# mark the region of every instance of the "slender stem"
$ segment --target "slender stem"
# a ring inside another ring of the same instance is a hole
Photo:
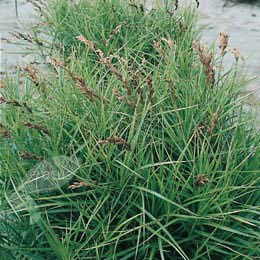
[[[15,7],[16,17],[18,17],[18,5],[17,0],[15,0]]]

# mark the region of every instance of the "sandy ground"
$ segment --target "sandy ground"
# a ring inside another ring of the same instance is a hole
[[[16,16],[15,1],[13,0],[0,0],[0,78],[2,78],[6,72],[11,73],[15,71],[13,67],[17,65],[21,65],[26,62],[27,62],[32,58],[27,55],[21,54],[22,50],[18,46],[8,43],[5,39],[11,39],[15,38],[9,33],[20,31],[24,33],[26,30],[22,24],[27,24],[34,20],[34,11],[32,5],[25,0],[18,0],[18,17]]]

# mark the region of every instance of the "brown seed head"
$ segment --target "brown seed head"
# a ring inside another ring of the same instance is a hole
[[[169,49],[173,49],[173,47],[176,43],[177,42],[168,37],[168,39],[167,39],[163,37],[162,40],[163,41],[167,44]]]
[[[229,35],[225,33],[221,32],[220,31],[219,42],[219,47],[221,51],[221,56],[224,56],[226,52],[225,49],[226,49],[228,45]]]
[[[232,48],[231,51],[233,53],[236,60],[237,62],[238,60],[239,59],[240,59],[244,61],[244,57],[242,53],[236,48]]]
[[[206,77],[206,81],[211,83],[214,84],[215,80],[215,72],[213,66],[213,56],[212,52],[209,51],[206,45],[203,46],[199,43],[195,41],[193,43],[193,47],[194,49],[198,54],[200,58],[201,63],[205,66]]]
[[[209,180],[205,175],[199,174],[197,177],[197,179],[195,183],[196,186],[201,186],[207,184],[205,183],[211,182]]]
[[[83,35],[80,35],[76,37],[80,42],[82,42],[87,46],[93,51],[95,51],[95,47],[94,43],[86,39]]]
[[[115,35],[116,35],[120,33],[122,27],[126,24],[128,23],[125,21],[121,23],[120,23],[109,36],[107,40],[106,41],[106,47],[108,45],[110,41],[114,34]]]
[[[118,136],[113,136],[115,137],[111,137],[105,140],[101,140],[97,142],[97,144],[101,144],[105,145],[112,144],[125,146],[127,151],[130,151],[131,150],[131,146],[130,145],[125,139],[117,137]]]
[[[166,55],[164,50],[163,50],[162,46],[159,42],[154,40],[153,43],[154,48],[160,53],[163,59],[166,59]]]
[[[75,182],[67,188],[74,190],[75,189],[77,189],[84,186],[87,187],[89,187],[97,185],[97,182],[95,181],[91,182],[77,181]]]
[[[217,111],[213,114],[213,118],[210,125],[209,130],[208,130],[211,135],[213,134],[213,131],[217,124],[219,119],[219,109],[217,109]]]
[[[0,135],[6,138],[10,138],[11,136],[6,126],[1,123],[0,124]]]

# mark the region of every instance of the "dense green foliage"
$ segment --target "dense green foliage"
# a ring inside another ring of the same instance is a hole
[[[0,239],[1,259],[223,259],[252,259],[260,254],[259,239],[259,204],[260,138],[248,113],[243,110],[243,99],[239,95],[245,84],[244,79],[238,79],[236,70],[223,74],[214,69],[213,76],[213,65],[223,60],[216,57],[209,67],[202,64],[199,54],[194,42],[199,36],[194,25],[194,16],[192,10],[179,10],[173,13],[166,8],[152,11],[148,15],[137,5],[120,4],[116,1],[81,1],[77,4],[71,1],[59,0],[42,9],[45,24],[38,28],[43,44],[38,44],[42,54],[49,60],[47,77],[27,68],[28,76],[7,80],[1,99],[0,180]],[[51,172],[63,171],[71,177],[63,181],[36,183],[43,171],[34,170],[45,160],[56,167]],[[82,187],[68,186],[76,182],[82,181]],[[64,158],[71,158],[64,171]],[[18,80],[22,80],[22,88],[17,88]],[[82,34],[85,38],[76,39]]]

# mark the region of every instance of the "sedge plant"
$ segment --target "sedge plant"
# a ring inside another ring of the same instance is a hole
[[[43,23],[37,29],[42,40],[32,43],[38,46],[44,59],[45,70],[31,65],[17,71],[17,78],[7,78],[1,98],[0,152],[0,246],[2,259],[254,259],[260,254],[259,239],[259,200],[260,138],[250,113],[244,109],[244,100],[240,94],[247,81],[234,69],[222,74],[218,65],[220,59],[225,65],[225,58],[199,44],[199,32],[195,25],[194,11],[190,9],[177,9],[170,5],[147,12],[142,5],[116,1],[74,1],[58,0],[42,7]],[[224,57],[225,45],[221,50]]]

